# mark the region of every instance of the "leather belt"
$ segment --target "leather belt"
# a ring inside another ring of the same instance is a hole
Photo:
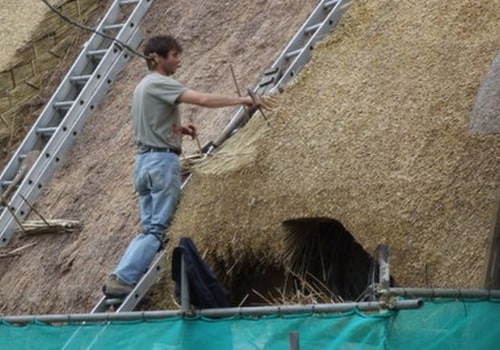
[[[138,153],[140,154],[154,152],[160,152],[173,153],[177,155],[178,156],[180,156],[181,153],[180,150],[175,149],[171,148],[162,148],[150,146],[141,145],[138,149]]]

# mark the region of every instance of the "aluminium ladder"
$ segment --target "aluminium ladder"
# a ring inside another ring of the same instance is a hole
[[[272,94],[277,92],[291,80],[298,75],[301,70],[310,59],[315,45],[318,41],[323,39],[335,26],[351,0],[320,0],[318,4],[286,47],[270,68],[265,71],[261,79],[257,85],[253,90],[254,94],[259,95]],[[244,107],[240,107],[236,112],[220,136],[204,148],[212,149],[218,147],[238,129],[242,127],[249,119]]]
[[[348,1],[340,0],[320,0],[320,2],[271,67],[264,75],[261,81],[253,91],[259,94],[263,94],[283,86],[294,77],[309,60],[314,43],[325,37],[338,20],[343,12]],[[156,281],[160,273],[165,258],[166,250],[162,250],[157,255],[149,268],[129,295],[124,299],[108,299],[103,296],[90,313],[98,313],[107,312],[109,306],[115,306],[115,312],[125,312],[132,311],[142,299]],[[235,129],[241,126],[247,114],[241,107],[216,142],[206,151],[205,155],[212,151],[230,136]],[[190,179],[189,175],[181,186],[181,190],[186,186]]]
[[[6,246],[16,231],[16,221],[13,214],[21,221],[26,218],[30,211],[30,203],[34,202],[52,176],[57,166],[63,158],[81,130],[87,118],[103,98],[118,74],[131,58],[132,54],[128,48],[136,49],[144,38],[137,26],[154,0],[115,0],[110,7],[96,28],[96,32],[103,33],[114,40],[94,33],[84,45],[78,57],[43,110],[31,129],[5,168],[0,175],[0,196],[9,187],[20,170],[23,159],[32,151],[40,151],[39,155],[15,190],[11,198],[5,198],[11,208],[0,208],[0,247]]]

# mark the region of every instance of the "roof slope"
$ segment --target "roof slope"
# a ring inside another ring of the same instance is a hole
[[[101,296],[100,288],[106,276],[112,269],[128,243],[138,230],[138,211],[131,181],[134,152],[129,118],[130,98],[133,87],[145,73],[146,66],[141,59],[135,58],[128,66],[95,114],[91,116],[67,159],[37,203],[38,210],[47,218],[59,218],[81,220],[82,230],[71,235],[49,235],[30,238],[17,237],[9,246],[13,248],[35,241],[37,246],[23,250],[23,256],[0,260],[0,312],[4,314],[27,314],[89,312]],[[271,2],[200,0],[174,0],[170,1],[155,1],[141,25],[148,35],[170,33],[179,37],[184,47],[183,64],[178,76],[179,80],[193,88],[207,91],[236,94],[229,67],[231,62],[241,88],[252,87],[261,73],[270,65],[306,18],[307,14],[316,4],[316,0],[280,0]],[[231,109],[213,110],[184,107],[184,121],[196,124],[201,133],[200,137],[203,144],[216,137],[231,118]],[[186,142],[186,152],[196,151],[196,143]]]
[[[199,166],[183,197],[172,228],[173,236],[190,235],[208,257],[228,268],[243,261],[278,266],[283,263],[286,233],[282,222],[293,218],[327,217],[339,220],[370,254],[378,243],[387,243],[392,249],[392,273],[400,285],[418,287],[482,287],[487,239],[492,229],[500,177],[500,138],[499,134],[473,135],[468,131],[469,116],[476,93],[500,45],[500,8],[497,1],[441,0],[413,1],[353,1],[334,34],[315,50],[313,60],[293,85],[278,97],[279,106],[270,117],[270,128],[259,118],[253,118],[246,128],[231,139],[209,161]]]

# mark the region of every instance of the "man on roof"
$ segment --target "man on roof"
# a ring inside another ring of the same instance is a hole
[[[242,105],[253,109],[257,107],[251,97],[235,97],[201,92],[190,89],[171,77],[180,65],[182,48],[174,37],[167,35],[161,35],[150,38],[144,48],[144,55],[150,58],[148,62],[149,73],[139,82],[134,91],[131,110],[135,143],[137,147],[136,161],[134,175],[134,186],[139,195],[139,206],[142,231],[129,244],[114,270],[108,277],[102,290],[107,297],[124,297],[130,293],[151,263],[156,253],[162,248],[167,236],[167,231],[179,200],[181,183],[179,156],[182,150],[182,135],[196,137],[196,130],[193,125],[182,126],[179,110],[179,103],[185,103],[212,108]]]

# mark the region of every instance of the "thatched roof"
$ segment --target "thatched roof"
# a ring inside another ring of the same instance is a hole
[[[2,34],[2,50],[0,53],[0,72],[7,68],[18,65],[20,61],[30,60],[32,57],[22,57],[34,54],[28,51],[35,51],[34,56],[40,55],[46,49],[42,47],[29,47],[42,38],[50,36],[58,36],[61,25],[65,23],[45,4],[41,1],[25,0],[2,0],[0,11],[0,31]],[[48,0],[49,3],[68,17],[78,22],[82,22],[82,19],[86,19],[89,9],[94,10],[98,0]],[[73,34],[73,30],[65,28],[66,33],[69,35]]]
[[[132,90],[146,72],[146,66],[141,58],[135,57],[129,64],[95,112],[88,120],[67,157],[36,203],[36,208],[47,219],[78,220],[82,230],[66,235],[51,234],[34,237],[17,236],[9,243],[9,250],[35,243],[22,251],[21,256],[0,260],[0,311],[4,314],[29,314],[89,312],[102,296],[101,286],[132,238],[139,230],[137,203],[131,179],[134,159],[134,151],[130,121],[130,106]],[[231,62],[241,89],[252,87],[258,77],[272,62],[304,21],[309,11],[317,4],[317,0],[278,0],[264,3],[239,0],[224,2],[217,0],[174,0],[154,2],[141,24],[146,36],[163,33],[172,34],[179,38],[184,48],[182,66],[176,77],[187,86],[202,91],[235,95],[236,91],[229,67]],[[182,106],[184,123],[193,122],[198,128],[202,145],[214,139],[228,122],[233,109],[210,109]],[[195,142],[186,140],[184,150],[188,154],[197,150]],[[169,285],[160,292],[170,294],[171,289]]]
[[[3,34],[2,39],[2,50],[0,54],[0,166],[6,165],[8,156],[20,142],[36,118],[44,102],[55,89],[77,54],[76,50],[89,36],[88,32],[84,33],[66,21],[62,20],[60,16],[41,1],[13,0],[4,0],[0,9],[0,29]],[[52,0],[48,2],[55,9],[71,20],[84,25],[93,26],[98,8],[103,7],[112,0]]]
[[[268,128],[258,115],[205,163],[200,165],[183,194],[171,232],[170,250],[181,235],[191,236],[203,254],[222,271],[235,274],[240,264],[281,265],[288,235],[281,222],[292,218],[325,217],[339,220],[370,254],[379,241],[391,245],[393,274],[401,285],[479,287],[485,258],[485,246],[494,213],[494,195],[498,188],[500,143],[497,135],[473,136],[468,133],[468,121],[474,98],[499,46],[499,1],[439,0],[407,1],[383,0],[354,0],[334,34],[315,51],[315,57],[298,81],[277,99],[280,105],[270,116],[272,127]],[[22,255],[0,265],[0,312],[5,313],[88,312],[101,295],[100,286],[139,227],[136,203],[130,179],[134,161],[129,118],[130,91],[144,73],[144,61],[134,59],[85,127],[68,157],[37,203],[38,210],[47,217],[80,220],[83,229],[73,234],[14,239],[10,247],[35,242],[37,247],[24,250]],[[214,92],[235,93],[227,63],[233,63],[241,87],[248,87],[290,39],[316,1],[287,0],[259,3],[241,1],[221,2],[217,0],[156,1],[143,23],[147,34],[169,32],[180,37],[185,47],[183,67],[177,78],[193,88]],[[203,144],[215,138],[230,118],[227,110],[210,110],[184,107],[184,121],[197,124]],[[172,282],[166,277],[155,290],[161,301],[151,307],[157,309],[171,299]],[[197,146],[186,141],[186,151],[195,151]]]
[[[2,34],[2,49],[0,55],[0,72],[9,64],[16,51],[30,40],[39,23],[48,11],[47,6],[40,1],[24,0],[3,0],[0,9],[0,31]]]
[[[270,128],[257,115],[213,156],[196,168],[194,176],[184,193],[171,230],[172,237],[191,236],[208,259],[228,268],[243,261],[278,266],[282,264],[286,234],[283,221],[294,218],[327,217],[339,221],[370,254],[378,243],[387,243],[391,249],[392,273],[402,286],[463,287],[482,287],[487,240],[492,229],[500,175],[500,136],[496,134],[477,136],[469,133],[468,126],[471,109],[480,84],[488,71],[500,43],[500,8],[497,1],[437,0],[418,1],[360,0],[353,2],[333,35],[315,49],[312,61],[293,84],[278,98],[279,106],[270,116]]]

